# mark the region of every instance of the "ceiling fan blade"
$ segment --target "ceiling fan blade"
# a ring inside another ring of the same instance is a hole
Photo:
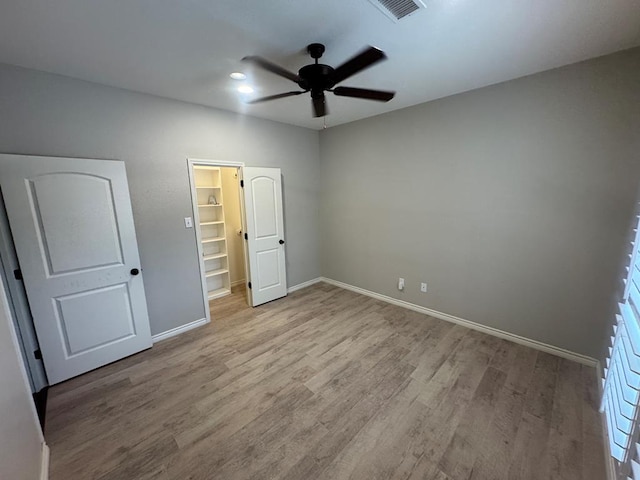
[[[365,99],[386,102],[390,101],[395,96],[395,92],[356,88],[350,87],[336,87],[333,91],[334,95]]]
[[[242,60],[246,62],[251,62],[268,71],[275,74],[288,79],[296,83],[300,81],[300,77],[296,74],[285,69],[261,57],[257,56],[245,56]]]
[[[299,95],[305,93],[305,91],[292,91],[288,92],[259,98],[248,101],[244,103],[250,104],[254,104],[274,100],[287,97]]]
[[[333,77],[334,85],[373,65],[377,62],[387,58],[384,52],[374,47],[370,46],[352,58],[336,68]]]
[[[317,118],[318,117],[323,117],[327,115],[328,111],[326,105],[326,101],[325,96],[323,93],[322,96],[316,98],[312,97],[313,111],[314,112],[313,116]]]

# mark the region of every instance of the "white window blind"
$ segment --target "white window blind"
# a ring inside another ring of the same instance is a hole
[[[616,321],[606,364],[603,396],[601,408],[605,413],[611,454],[617,460],[619,478],[626,478],[640,480],[640,463],[638,463],[639,410],[640,398],[640,230],[636,220],[635,239],[632,245],[623,299],[619,306],[619,313],[616,317]]]

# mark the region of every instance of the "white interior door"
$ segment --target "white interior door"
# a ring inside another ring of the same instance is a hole
[[[124,163],[113,161],[11,155],[0,155],[0,184],[49,382],[54,384],[148,348],[152,345],[143,283]]]
[[[283,217],[281,173],[279,168],[242,167],[242,171],[245,214],[246,220],[248,271],[251,288],[249,294],[251,306],[256,306],[283,297],[287,295],[286,269]]]

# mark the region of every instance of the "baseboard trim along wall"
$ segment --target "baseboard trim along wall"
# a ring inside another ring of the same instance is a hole
[[[323,282],[373,298],[453,323],[526,346],[592,367],[597,369],[598,361],[593,358],[551,345],[491,327],[415,304],[384,295],[358,287],[325,277],[318,277],[311,280],[289,287],[287,291],[291,293],[318,283]],[[153,336],[152,339],[154,343],[180,334],[208,323],[206,317]]]
[[[293,286],[288,288],[288,293],[291,293],[296,291],[307,287],[318,283],[324,280],[323,279],[322,277],[318,277],[313,279]]]
[[[595,368],[597,365],[597,360],[593,358],[551,345],[474,322],[408,302],[374,292],[325,277],[321,277],[321,281],[348,290],[358,293],[392,304],[399,306],[446,321],[457,324],[500,338],[567,359]]]
[[[43,441],[42,446],[41,471],[40,476],[40,480],[48,480],[49,478],[50,449],[47,444]]]
[[[196,320],[186,324],[152,336],[152,341],[154,343],[176,336],[209,323],[206,317],[201,319]]]

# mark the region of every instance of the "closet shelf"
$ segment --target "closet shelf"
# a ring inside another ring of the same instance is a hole
[[[208,299],[211,300],[227,295],[231,293],[230,289],[226,288],[223,288],[225,287],[214,290],[208,292]]]
[[[204,238],[202,239],[202,243],[211,243],[215,242],[224,241],[225,239],[225,237],[213,237],[211,238]]]
[[[192,175],[193,184],[192,193],[192,199],[197,228],[198,248],[201,256],[200,265],[205,296],[211,300],[231,294],[230,269],[225,233],[226,229],[223,197],[226,187],[223,183],[223,173],[220,167],[199,164],[193,166]],[[220,202],[212,204],[208,202]]]
[[[216,253],[214,254],[203,256],[203,260],[205,261],[218,259],[226,257],[228,255],[225,253]]]
[[[207,278],[216,276],[224,274],[228,272],[230,270],[226,269],[219,269],[215,270],[207,271],[206,270],[205,275]]]

